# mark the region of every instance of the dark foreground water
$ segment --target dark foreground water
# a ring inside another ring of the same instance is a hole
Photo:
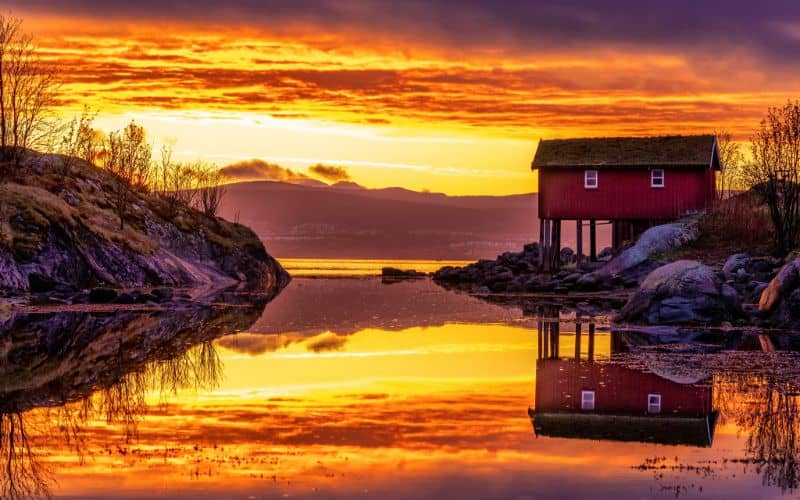
[[[244,305],[173,311],[38,314],[0,313],[0,483],[5,497],[29,495],[74,498],[276,498],[636,498],[769,498],[796,496],[800,485],[800,361],[793,351],[798,345],[791,335],[756,332],[687,332],[670,336],[614,331],[602,319],[576,318],[571,310],[540,309],[545,318],[525,317],[519,309],[501,307],[437,288],[428,281],[382,285],[378,279],[300,279],[270,303],[247,297]]]

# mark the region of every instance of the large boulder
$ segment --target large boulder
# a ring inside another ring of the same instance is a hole
[[[603,283],[614,277],[619,276],[639,280],[650,272],[655,267],[651,256],[658,253],[678,248],[696,239],[699,235],[696,218],[690,218],[673,223],[655,226],[645,231],[633,246],[629,247],[613,258],[599,269],[584,277],[578,284],[581,288],[589,290],[598,283]]]
[[[678,248],[696,239],[699,235],[696,219],[686,219],[678,222],[651,227],[642,234],[634,245],[623,251],[597,272],[613,276],[643,263],[654,254]]]
[[[658,268],[650,273],[643,281],[637,291],[624,306],[617,319],[621,321],[654,324],[717,323],[731,319],[741,314],[741,308],[735,291],[721,282],[715,273],[708,267],[697,261],[680,260]]]
[[[726,280],[731,280],[736,279],[737,275],[740,271],[746,272],[746,269],[750,261],[749,255],[745,253],[738,253],[732,255],[728,258],[723,266],[722,271],[723,275]]]
[[[784,326],[795,325],[800,325],[800,259],[796,259],[785,264],[762,292],[758,305],[759,312],[766,316],[772,316],[773,320]]]
[[[763,291],[758,304],[759,311],[764,313],[773,311],[782,299],[787,297],[800,283],[800,259],[789,262],[783,266],[776,276],[770,282],[765,290]]]

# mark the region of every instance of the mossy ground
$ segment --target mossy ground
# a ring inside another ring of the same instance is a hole
[[[75,161],[69,175],[62,176],[54,166],[62,160],[57,156],[45,156],[32,153],[29,159],[20,166],[1,164],[0,191],[0,245],[11,251],[17,258],[33,255],[41,248],[42,240],[56,224],[73,230],[79,228],[90,232],[102,240],[116,243],[141,254],[151,254],[159,245],[144,233],[147,219],[157,223],[169,222],[183,232],[204,231],[208,239],[226,250],[231,251],[259,243],[249,228],[207,216],[196,210],[182,206],[176,207],[165,200],[143,191],[134,191],[127,206],[124,228],[120,229],[114,194],[116,180],[110,173],[82,161]]]

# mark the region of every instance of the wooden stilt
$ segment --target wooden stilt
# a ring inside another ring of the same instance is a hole
[[[553,352],[553,359],[559,359],[560,343],[560,326],[558,320],[551,322],[551,327],[553,334],[553,341],[554,345]]]
[[[596,220],[591,218],[590,223],[590,259],[593,263],[597,261],[596,234]]]
[[[576,266],[579,271],[582,265],[583,255],[583,241],[582,224],[582,220],[578,219],[576,222]]]
[[[553,264],[551,269],[555,271],[560,268],[561,260],[560,262],[561,244],[561,219],[557,219],[553,221],[553,240],[552,249],[553,255],[552,259]]]
[[[588,349],[588,360],[593,362],[594,354],[595,329],[595,324],[590,322],[589,326]]]
[[[543,255],[544,253],[543,269],[545,272],[549,272],[551,268],[551,224],[550,220],[544,220],[544,242]]]
[[[575,360],[580,360],[581,346],[581,326],[580,322],[576,322],[575,345]]]
[[[538,332],[537,338],[538,342],[537,357],[539,359],[543,359],[543,333],[542,329],[543,325],[540,319],[537,324],[537,334]]]
[[[615,250],[619,248],[618,236],[617,231],[617,221],[613,220],[611,222],[611,228],[612,234],[611,238],[612,242],[612,249]]]
[[[544,259],[544,220],[540,218],[539,221],[539,247],[538,262],[538,266],[540,269],[543,267]]]

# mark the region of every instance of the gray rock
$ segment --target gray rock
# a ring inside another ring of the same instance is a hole
[[[576,260],[575,253],[571,248],[567,247],[560,250],[560,260],[562,264],[568,264],[573,262]]]
[[[89,301],[92,303],[110,303],[114,301],[118,298],[119,294],[116,290],[108,288],[102,287],[91,289],[89,296]]]
[[[579,279],[578,285],[586,289],[598,288],[603,279],[620,275],[624,275],[624,279],[640,279],[640,275],[649,273],[655,267],[649,257],[656,253],[674,249],[694,240],[699,236],[696,219],[692,218],[674,223],[656,226],[645,231],[634,245],[624,250],[601,267],[591,273],[598,279],[582,278],[583,285]]]
[[[415,270],[405,270],[392,267],[382,267],[382,277],[386,278],[407,279],[423,278],[426,276],[425,273],[419,272]]]
[[[602,261],[606,261],[611,259],[612,257],[613,259],[613,249],[610,247],[605,247],[598,253],[597,258]]]
[[[739,253],[730,255],[723,266],[722,271],[725,280],[734,279],[738,271],[746,272],[746,267],[750,261],[749,255],[745,253]]]
[[[579,290],[588,291],[593,291],[599,289],[599,284],[603,281],[603,277],[595,273],[590,273],[582,276],[576,281],[576,286]]]
[[[764,312],[769,312],[773,310],[783,298],[787,297],[800,283],[800,259],[789,262],[783,266],[776,276],[768,285],[761,295],[759,302],[759,311]]]
[[[699,262],[681,260],[660,267],[649,274],[642,283],[637,291],[628,301],[620,313],[618,320],[630,322],[645,322],[651,324],[672,324],[716,322],[727,321],[741,313],[736,292],[732,288],[724,286],[712,270]]]
[[[123,292],[118,295],[114,302],[118,304],[133,304],[137,302],[137,296],[131,293]]]
[[[71,206],[77,206],[81,203],[80,202],[75,196],[73,193],[67,190],[62,190],[61,195],[62,198]]]
[[[152,289],[151,294],[156,297],[158,301],[167,301],[172,299],[174,294],[174,289],[166,287]]]
[[[646,230],[632,247],[626,249],[596,272],[612,276],[634,267],[645,262],[652,254],[678,248],[696,239],[699,235],[696,219],[688,219],[678,222],[653,227]]]

